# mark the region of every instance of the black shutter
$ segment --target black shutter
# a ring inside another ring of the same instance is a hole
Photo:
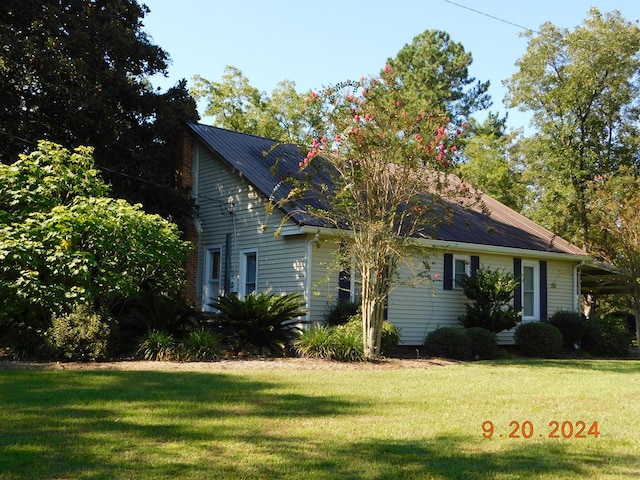
[[[345,269],[339,273],[338,298],[342,300],[349,300],[350,298],[351,275],[349,270]]]
[[[473,276],[475,275],[476,271],[480,269],[480,257],[473,254],[470,258],[470,266],[471,268],[470,275]]]
[[[514,308],[516,312],[522,312],[522,285],[521,281],[522,269],[522,258],[514,258],[513,261],[514,278],[518,281],[518,285],[514,292]]]
[[[449,253],[444,253],[444,269],[443,290],[453,290],[453,254]]]
[[[547,261],[539,261],[540,301],[540,321],[548,321],[548,311],[547,296],[548,292],[547,287]]]

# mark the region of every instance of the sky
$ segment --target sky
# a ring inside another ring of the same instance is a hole
[[[583,22],[592,6],[603,12],[619,10],[628,21],[640,20],[640,2],[636,0],[537,0],[526,2],[511,0],[327,0],[320,1],[289,0],[139,0],[152,10],[143,20],[143,29],[155,44],[163,48],[171,58],[167,78],[152,77],[152,85],[165,90],[184,77],[191,84],[192,77],[197,74],[211,81],[220,81],[227,64],[239,68],[254,87],[269,94],[281,80],[292,80],[299,92],[322,88],[344,80],[377,75],[389,59],[417,35],[428,29],[443,30],[472,54],[473,62],[469,69],[469,76],[492,83],[489,92],[493,100],[492,112],[509,113],[508,130],[528,128],[530,115],[505,108],[503,100],[506,91],[501,82],[516,72],[515,62],[526,53],[527,41],[521,35],[526,29],[537,30],[545,21],[572,30]],[[211,119],[204,117],[202,123],[211,123]]]

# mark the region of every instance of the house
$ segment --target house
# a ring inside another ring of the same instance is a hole
[[[183,132],[182,179],[185,186],[190,187],[198,207],[198,215],[191,235],[196,247],[188,265],[190,295],[203,310],[208,310],[211,299],[233,293],[243,296],[253,291],[299,292],[306,297],[309,321],[322,322],[325,314],[338,299],[352,295],[356,288],[354,277],[331,267],[339,245],[332,241],[332,231],[299,211],[278,210],[267,216],[265,206],[269,198],[282,199],[291,188],[283,179],[296,170],[303,156],[294,145],[279,144],[273,140],[190,122]],[[432,237],[417,240],[429,254],[427,262],[432,283],[426,284],[402,284],[393,291],[387,304],[387,318],[401,330],[401,345],[421,345],[427,333],[441,326],[457,325],[467,300],[459,284],[459,277],[481,267],[506,270],[521,278],[521,286],[516,292],[514,302],[524,321],[545,320],[557,310],[580,310],[580,271],[590,258],[586,252],[484,194],[482,199],[488,213],[453,205],[453,222],[440,226]],[[502,343],[513,342],[513,332],[503,332],[499,338]],[[403,273],[408,278],[416,274],[407,267]],[[283,225],[280,236],[273,235],[282,221]]]

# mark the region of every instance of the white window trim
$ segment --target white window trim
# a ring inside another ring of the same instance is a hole
[[[457,284],[459,283],[456,280],[457,274],[463,272],[457,272],[456,267],[457,261],[461,260],[465,262],[465,269],[464,274],[470,277],[471,271],[471,260],[470,256],[454,255],[453,258],[453,279],[452,277],[453,285],[453,290],[462,290],[462,286]]]
[[[258,249],[244,249],[239,252],[240,256],[239,261],[238,296],[240,299],[244,299],[248,292],[246,292],[246,280],[247,256],[251,254],[255,254],[256,258],[256,268],[255,277],[256,291],[257,293],[259,282],[259,278],[258,274],[259,270],[259,258]]]
[[[533,269],[533,276],[533,315],[527,316],[524,315],[525,307],[525,303],[524,280],[521,284],[522,314],[522,321],[539,321],[540,317],[540,276],[539,263],[534,261],[528,261],[522,260],[522,270],[521,274],[523,279],[525,266]]]

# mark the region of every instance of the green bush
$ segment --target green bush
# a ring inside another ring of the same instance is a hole
[[[103,320],[101,316],[90,307],[84,304],[76,306],[72,312],[66,315],[52,317],[52,325],[47,334],[47,339],[57,356],[74,361],[93,361],[107,357],[107,350],[110,333],[109,323]]]
[[[586,318],[578,312],[570,311],[557,311],[550,317],[549,322],[560,330],[563,340],[563,344],[566,346],[572,346],[581,342],[586,330]]]
[[[520,313],[514,310],[512,303],[514,292],[518,285],[518,281],[514,279],[512,274],[501,270],[484,269],[479,269],[471,276],[465,276],[462,282],[464,294],[472,301],[466,305],[466,315],[461,318],[461,322],[465,328],[481,327],[496,333],[513,328],[520,320]]]
[[[304,357],[326,359],[333,359],[336,355],[336,347],[334,343],[334,327],[326,325],[318,325],[304,330],[300,336],[294,340],[293,344],[294,348],[299,355]]]
[[[332,343],[334,347],[334,359],[342,361],[362,361],[365,359],[363,345],[361,326],[359,330],[355,328],[354,324],[358,322],[349,321],[345,324],[333,327]]]
[[[221,350],[221,337],[207,328],[191,329],[179,348],[179,355],[181,360],[186,361],[208,361],[215,360],[219,357]]]
[[[137,351],[138,355],[147,360],[160,361],[166,361],[175,359],[177,355],[176,346],[176,342],[173,336],[166,332],[155,330],[149,330],[146,335],[141,341]]]
[[[587,321],[586,330],[582,344],[583,348],[593,355],[612,357],[624,357],[628,356],[631,343],[634,335],[629,329],[626,319],[619,316],[607,316],[601,317],[597,316]]]
[[[344,361],[360,361],[364,360],[361,317],[357,315],[352,317],[350,321],[344,324],[335,326],[321,325],[305,330],[299,338],[294,341],[294,348],[298,354],[305,357],[329,359]],[[384,320],[381,346],[382,354],[389,354],[396,350],[399,340],[399,331],[389,322]]]
[[[324,318],[327,325],[333,326],[347,323],[353,316],[357,314],[360,307],[359,303],[351,301],[347,299],[338,299],[338,301],[329,309]]]
[[[262,292],[258,294],[253,293],[240,300],[237,296],[220,297],[210,305],[220,312],[215,316],[215,320],[226,334],[235,340],[240,351],[250,351],[257,350],[261,353],[283,353],[292,340],[302,331],[298,322],[294,322],[296,318],[306,315],[307,311],[305,308],[306,302],[301,294],[295,293],[284,295]]]
[[[517,347],[522,354],[529,356],[541,358],[556,358],[562,351],[562,335],[559,329],[550,323],[546,322],[527,322],[518,326],[515,332],[515,339]]]
[[[471,347],[472,357],[475,359],[479,359],[486,360],[495,358],[497,354],[497,342],[495,333],[481,327],[472,327],[465,329],[465,333],[471,338]]]
[[[426,336],[424,345],[426,354],[433,357],[442,357],[463,360],[468,360],[473,357],[472,350],[472,341],[470,336],[466,334],[464,329],[456,327],[441,327],[431,332]]]

